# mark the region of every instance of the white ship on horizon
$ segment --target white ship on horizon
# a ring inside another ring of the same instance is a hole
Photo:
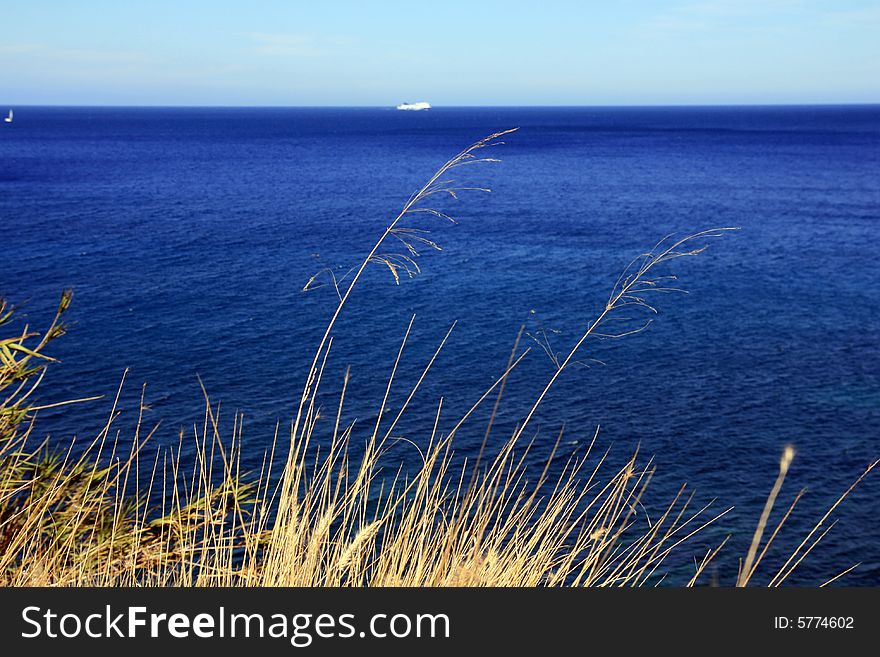
[[[409,111],[426,110],[431,108],[430,102],[422,101],[418,101],[420,102],[410,103],[407,102],[397,105],[396,110],[407,110]]]

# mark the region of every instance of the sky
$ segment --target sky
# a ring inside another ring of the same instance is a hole
[[[110,105],[383,106],[425,100],[435,105],[622,105],[844,103],[880,103],[880,2],[876,0],[696,0],[506,1],[348,0],[172,0],[129,1],[0,0],[0,105]]]

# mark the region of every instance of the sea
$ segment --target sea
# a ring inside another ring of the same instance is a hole
[[[679,289],[649,297],[655,312],[633,306],[587,341],[552,387],[529,426],[529,468],[542,469],[561,433],[552,473],[593,444],[593,464],[610,448],[609,471],[635,452],[656,471],[637,512],[654,518],[685,482],[694,508],[713,502],[709,513],[733,509],[681,547],[668,561],[666,585],[684,583],[707,548],[731,536],[702,583],[732,585],[775,477],[783,448],[791,443],[797,453],[770,521],[774,524],[800,489],[807,489],[754,582],[763,584],[880,451],[880,105],[852,106],[612,107],[439,107],[415,113],[383,108],[14,107],[14,122],[0,124],[0,292],[34,331],[48,325],[62,288],[73,289],[68,334],[51,345],[52,363],[36,395],[41,405],[98,395],[102,400],[42,410],[36,431],[59,447],[94,437],[105,424],[124,376],[116,423],[122,442],[131,435],[143,393],[155,445],[176,446],[183,432],[183,459],[194,457],[190,435],[204,420],[204,390],[220,408],[221,426],[231,435],[236,412],[242,415],[242,468],[257,472],[278,426],[283,437],[293,417],[310,360],[338,300],[332,279],[342,287],[407,201],[447,159],[488,134],[518,128],[478,154],[497,160],[456,168],[449,176],[457,187],[492,189],[435,196],[433,207],[456,221],[425,213],[409,215],[401,225],[440,248],[420,242],[409,273],[371,263],[339,318],[322,380],[320,434],[329,437],[345,372],[350,371],[343,417],[354,424],[353,445],[364,442],[378,416],[393,417],[450,331],[394,435],[401,436],[386,457],[414,467],[434,428],[447,433],[503,372],[522,327],[516,354],[527,353],[508,378],[489,433],[488,450],[497,449],[526,414],[564,356],[601,312],[622,270],[662,241],[720,227],[739,229],[693,243],[706,251],[662,266],[663,286]],[[790,583],[814,586],[859,563],[835,585],[880,586],[880,471],[864,480],[821,526],[837,523],[795,571]],[[473,412],[454,438],[455,458],[475,458],[496,400],[493,393]],[[393,258],[408,251],[391,238],[378,251]],[[384,409],[386,385],[405,335],[406,341]]]

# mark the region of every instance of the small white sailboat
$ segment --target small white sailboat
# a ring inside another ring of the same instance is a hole
[[[13,110],[10,109],[7,117],[3,118],[6,123],[12,123],[13,121]]]

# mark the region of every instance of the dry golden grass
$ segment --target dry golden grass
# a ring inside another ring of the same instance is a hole
[[[678,258],[695,256],[729,228],[705,231],[678,239],[666,238],[626,268],[578,341],[562,356],[509,437],[493,448],[490,434],[507,378],[529,351],[518,351],[521,331],[506,368],[462,417],[447,418],[440,398],[431,434],[405,438],[420,452],[420,465],[388,473],[386,452],[400,438],[395,431],[447,338],[414,381],[402,407],[367,427],[345,422],[346,373],[329,435],[318,433],[319,395],[337,320],[367,267],[375,263],[389,270],[395,282],[418,273],[418,247],[439,248],[419,218],[452,218],[433,201],[480,188],[460,186],[447,176],[464,165],[498,161],[479,155],[511,130],[481,139],[442,166],[406,204],[357,266],[341,279],[326,269],[308,281],[307,290],[329,281],[336,293],[336,305],[314,354],[289,432],[277,431],[257,473],[241,472],[242,421],[235,415],[228,430],[220,420],[220,408],[204,397],[204,420],[173,448],[152,450],[141,412],[133,436],[123,437],[115,428],[119,416],[115,401],[103,430],[84,448],[70,443],[60,454],[34,444],[38,408],[29,401],[40,382],[49,343],[64,332],[62,317],[71,295],[63,295],[57,316],[41,337],[25,329],[0,343],[0,584],[18,586],[640,586],[661,583],[668,556],[729,511],[695,506],[685,486],[651,518],[644,507],[654,466],[636,453],[621,467],[608,466],[608,451],[596,450],[597,432],[586,454],[555,464],[536,474],[528,467],[532,445],[531,420],[561,375],[594,338],[620,338],[648,327],[630,312],[652,314],[655,295],[676,290],[673,276],[662,271]],[[787,453],[736,584],[747,585],[797,503],[799,495],[764,545],[760,543],[793,454]],[[769,583],[776,586],[786,580],[828,530],[819,530],[852,486],[816,525]],[[480,453],[472,463],[455,459],[455,439],[462,430],[484,436]],[[410,322],[388,377],[379,408],[385,410],[412,327]],[[695,585],[727,540],[697,559],[687,585]],[[474,410],[495,397],[488,427],[473,428]],[[0,306],[0,325],[8,322],[12,311]]]

